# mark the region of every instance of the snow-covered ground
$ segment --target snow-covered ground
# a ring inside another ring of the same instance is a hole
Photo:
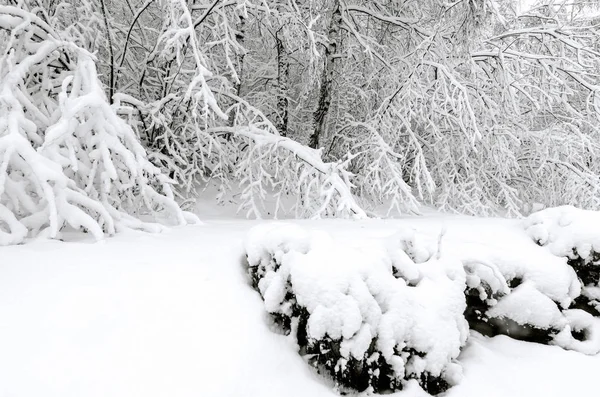
[[[175,228],[160,234],[129,232],[96,244],[80,238],[73,242],[37,241],[25,245],[0,248],[0,396],[4,397],[177,396],[301,397],[336,396],[330,383],[311,369],[297,353],[289,339],[271,330],[261,297],[250,287],[242,263],[244,237],[256,221],[210,220],[203,225]],[[473,333],[459,358],[464,368],[464,380],[445,394],[452,397],[596,395],[598,388],[597,373],[600,368],[600,356],[588,356],[556,347],[516,341],[503,336],[490,339]],[[370,220],[357,222],[343,220],[293,221],[307,228],[324,230],[351,244],[363,244],[367,238],[389,236],[406,224],[435,234],[445,228],[444,247],[459,256],[485,255],[487,259],[496,262],[520,262],[542,266],[558,259],[533,243],[516,220],[439,216],[400,220]],[[415,386],[397,394],[406,397],[426,394]]]

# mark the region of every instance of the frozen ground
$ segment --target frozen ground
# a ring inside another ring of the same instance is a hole
[[[241,264],[243,237],[254,221],[209,221],[205,225],[177,228],[161,234],[126,233],[99,243],[91,243],[84,239],[76,242],[38,241],[27,245],[0,248],[0,397],[51,397],[218,396],[263,397],[298,396],[304,397],[335,396],[330,385],[305,364],[287,339],[269,328],[263,304],[259,296],[248,284]],[[555,347],[515,341],[506,337],[486,338],[474,333],[461,356],[465,377],[461,384],[445,394],[451,397],[495,397],[594,395],[598,389],[597,373],[600,368],[600,356],[587,356]],[[555,260],[547,251],[532,244],[516,221],[430,216],[424,218],[390,221],[297,221],[306,227],[327,230],[339,238],[361,244],[370,237],[391,235],[401,224],[436,231],[446,228],[445,246],[455,254],[470,256],[482,254],[495,261],[545,262]],[[405,397],[425,395],[417,386],[397,394]]]

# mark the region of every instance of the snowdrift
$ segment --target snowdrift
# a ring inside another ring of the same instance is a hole
[[[532,241],[564,259],[545,265],[501,261],[497,263],[466,253],[459,255],[444,246],[444,233],[430,235],[406,228],[387,238],[376,239],[360,246],[339,242],[327,233],[306,230],[294,224],[270,223],[257,226],[249,232],[245,245],[248,272],[253,286],[263,298],[265,307],[276,325],[293,338],[301,355],[319,372],[332,378],[339,389],[380,392],[399,390],[415,379],[429,394],[437,394],[460,382],[463,373],[458,358],[472,328],[485,335],[505,334],[517,339],[555,345],[589,355],[600,353],[599,286],[600,232],[594,232],[594,224],[600,214],[567,207],[560,207],[533,214],[523,222],[523,228]]]

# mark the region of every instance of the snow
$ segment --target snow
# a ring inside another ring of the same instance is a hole
[[[557,306],[551,299],[539,292],[531,282],[526,282],[516,287],[508,296],[501,300],[487,312],[488,317],[509,318],[521,325],[525,325],[529,324],[540,329],[558,329],[562,330],[565,326],[566,322]]]
[[[600,360],[597,356],[586,356],[554,346],[547,346],[513,340],[506,336],[499,336],[489,339],[475,333],[471,337],[466,348],[461,355],[465,376],[464,380],[452,389],[448,395],[453,397],[470,396],[500,397],[528,395],[550,397],[595,395],[597,391],[597,370]]]
[[[600,235],[597,231],[600,220],[600,212],[583,210],[570,206],[561,206],[540,211],[529,216],[524,222],[525,226],[530,237],[540,245],[546,247],[555,255],[565,257],[572,257],[576,254],[586,261],[590,258],[592,251],[600,252]]]
[[[289,338],[273,331],[260,295],[251,288],[242,264],[247,232],[260,222],[223,220],[207,221],[205,225],[179,227],[157,234],[128,231],[96,244],[80,235],[64,235],[73,242],[39,240],[20,246],[0,248],[0,396],[201,396],[336,396],[331,382],[319,375],[302,360]],[[535,290],[548,296],[550,291],[560,298],[570,294],[569,283],[549,280],[550,276],[541,272],[545,264],[552,272],[564,265],[564,261],[532,243],[519,221],[512,220],[430,216],[412,219],[351,221],[345,220],[299,221],[288,232],[323,230],[353,253],[374,250],[373,239],[387,239],[408,227],[419,233],[438,236],[443,229],[441,257],[478,259],[497,266],[502,272],[526,275],[522,285],[535,285]],[[590,395],[596,392],[600,356],[580,354],[557,347],[517,341],[502,336],[489,339],[473,332],[458,359],[463,367],[463,379],[444,395],[451,397],[538,396]],[[587,318],[579,318],[577,311],[564,311],[573,327],[587,327]],[[399,397],[427,395],[412,381]],[[431,273],[418,273],[414,279],[429,280]],[[322,237],[310,244],[326,244]],[[444,305],[438,300],[428,304]]]
[[[555,344],[564,348],[581,352],[586,354],[595,355],[600,351],[600,320],[591,316],[590,314],[582,310],[576,309],[573,309],[563,312],[569,324],[562,332],[557,335],[554,341]],[[579,341],[572,336],[571,331],[584,332],[586,337],[586,341]]]

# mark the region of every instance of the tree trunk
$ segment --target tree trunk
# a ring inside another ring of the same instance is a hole
[[[241,86],[241,82],[243,77],[244,67],[244,59],[245,55],[243,52],[237,55],[237,69],[238,81],[233,81],[233,86],[236,96],[240,97]],[[245,27],[246,22],[244,16],[240,16],[236,34],[235,35],[236,40],[243,48],[245,37]],[[230,127],[234,126],[237,113],[237,110],[230,112],[229,116],[228,123]]]
[[[275,35],[276,41],[278,68],[277,82],[278,86],[277,101],[277,110],[278,116],[275,124],[278,131],[281,136],[287,136],[288,128],[288,95],[287,97],[289,74],[289,61],[288,54],[280,37],[281,29]]]
[[[109,93],[108,98],[110,104],[113,104],[113,99],[115,88],[115,67],[113,47],[111,31],[110,30],[109,17],[104,0],[100,0],[102,14],[103,16],[108,42],[108,46],[110,61],[110,70]]]
[[[328,35],[328,45],[325,50],[325,64],[321,79],[321,84],[317,109],[313,114],[314,129],[309,142],[310,147],[316,149],[319,145],[320,140],[323,134],[325,125],[325,120],[330,108],[332,96],[332,87],[333,83],[336,58],[340,36],[340,28],[342,19],[339,0],[334,0],[332,17],[329,28]]]

